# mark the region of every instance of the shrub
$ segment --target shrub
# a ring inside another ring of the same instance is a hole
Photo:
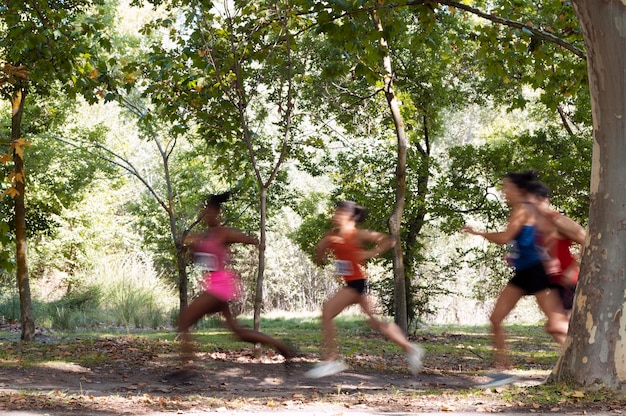
[[[119,261],[107,261],[103,266],[104,270],[97,274],[98,278],[93,281],[101,288],[103,294],[102,307],[111,324],[127,327],[149,327],[154,328],[171,325],[171,311],[176,308],[177,304],[174,288],[156,275],[150,262],[138,256],[129,256]]]

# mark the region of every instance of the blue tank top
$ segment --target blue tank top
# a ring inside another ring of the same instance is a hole
[[[516,270],[522,270],[537,263],[541,262],[539,251],[536,246],[535,227],[530,225],[524,225],[516,237],[511,242],[511,252],[510,257],[513,261]]]

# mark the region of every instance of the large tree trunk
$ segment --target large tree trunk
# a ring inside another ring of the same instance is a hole
[[[26,226],[25,211],[25,173],[24,168],[23,153],[14,149],[13,153],[14,167],[16,176],[15,185],[17,193],[14,199],[14,212],[16,247],[16,271],[20,302],[21,322],[21,339],[25,341],[33,341],[35,326],[32,311],[32,305],[27,262]],[[11,100],[12,108],[11,139],[11,143],[15,143],[21,138],[21,124],[26,95],[25,89],[18,89]]]
[[[397,141],[396,178],[396,195],[393,213],[388,222],[391,235],[396,243],[393,250],[394,284],[394,319],[406,335],[408,331],[408,317],[407,308],[405,272],[402,247],[401,232],[402,217],[405,203],[406,187],[406,173],[407,141],[403,121],[398,102],[393,89],[393,72],[387,42],[382,36],[379,44],[385,53],[383,57],[384,77],[384,91],[396,131]],[[376,12],[372,12],[373,21],[378,31],[383,33],[383,28],[381,20]]]
[[[591,95],[594,133],[589,228],[582,264],[580,279],[570,326],[570,331],[562,356],[550,376],[551,381],[569,381],[579,385],[618,388],[622,387],[626,378],[626,315],[625,311],[626,271],[626,170],[623,165],[626,158],[626,53],[626,4],[619,0],[574,0],[574,6],[582,27],[588,54],[588,70]]]

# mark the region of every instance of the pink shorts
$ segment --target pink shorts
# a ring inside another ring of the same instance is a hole
[[[226,302],[234,300],[239,297],[239,280],[234,272],[227,270],[221,270],[205,274],[204,289],[207,293],[209,293],[215,296],[219,299]]]

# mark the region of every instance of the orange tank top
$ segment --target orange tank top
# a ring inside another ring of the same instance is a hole
[[[346,281],[359,280],[366,279],[361,268],[361,265],[357,259],[357,253],[363,249],[357,244],[356,238],[357,228],[351,233],[343,237],[341,242],[331,242],[330,247],[335,257],[336,269],[336,274],[342,277]]]

